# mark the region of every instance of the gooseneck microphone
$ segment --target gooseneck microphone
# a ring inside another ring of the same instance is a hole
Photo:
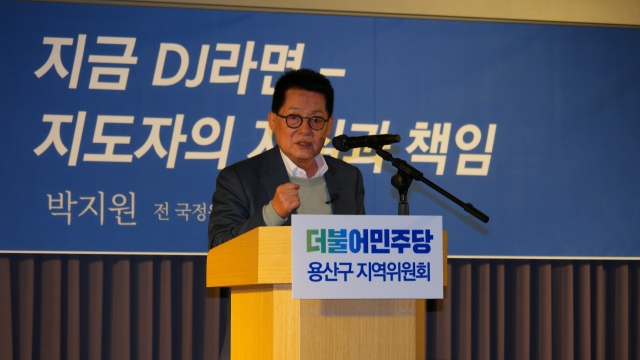
[[[344,135],[340,135],[333,138],[332,143],[335,149],[342,151],[348,151],[354,148],[365,147],[375,148],[399,142],[401,138],[400,135],[386,134],[376,135],[350,137]]]

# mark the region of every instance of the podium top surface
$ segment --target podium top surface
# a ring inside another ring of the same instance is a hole
[[[277,227],[259,227],[235,238],[210,250],[207,257],[206,287],[227,287],[266,284],[284,284],[291,283],[291,227],[287,226]]]
[[[254,229],[210,250],[207,257],[206,276],[206,287],[228,287],[275,284],[292,284],[291,226],[280,226],[268,227],[264,226]],[[447,231],[443,231],[443,245],[444,285],[447,286],[447,246],[448,240]]]

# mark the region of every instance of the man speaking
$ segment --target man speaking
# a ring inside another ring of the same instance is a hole
[[[335,158],[319,155],[326,139],[331,132],[334,122],[333,113],[334,92],[330,82],[326,77],[310,69],[291,70],[281,76],[275,86],[271,110],[268,116],[269,125],[275,136],[277,146],[268,151],[225,168],[219,173],[213,198],[208,230],[210,249],[260,226],[291,225],[290,214],[365,214],[362,173],[355,167]]]
[[[272,102],[271,111],[268,115],[269,126],[275,135],[277,146],[255,157],[241,161],[222,170],[217,178],[208,228],[209,249],[217,246],[259,226],[291,225],[291,214],[365,214],[363,181],[361,172],[355,167],[335,158],[320,155],[327,136],[331,133],[334,122],[333,115],[334,92],[329,80],[324,76],[310,69],[300,69],[287,72],[280,77],[275,86]],[[230,303],[227,312],[226,331],[220,359],[230,359]]]

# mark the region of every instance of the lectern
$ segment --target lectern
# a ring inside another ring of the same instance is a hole
[[[259,227],[209,251],[207,261],[207,287],[231,287],[231,360],[247,359],[425,359],[425,300],[388,299],[362,300],[302,300],[292,299],[291,280],[291,227]],[[446,245],[446,231],[443,235],[443,241]]]

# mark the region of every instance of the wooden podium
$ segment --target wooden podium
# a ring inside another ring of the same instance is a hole
[[[231,359],[323,359],[425,359],[425,300],[386,299],[374,300],[302,300],[292,299],[291,277],[291,227],[259,227],[209,251],[207,261],[207,287],[231,287]],[[446,231],[442,238],[446,245]]]

